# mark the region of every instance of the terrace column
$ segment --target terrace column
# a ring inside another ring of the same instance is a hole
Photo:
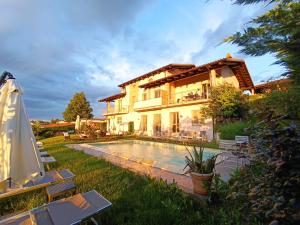
[[[209,71],[210,86],[213,87],[216,85],[216,71],[213,69]]]

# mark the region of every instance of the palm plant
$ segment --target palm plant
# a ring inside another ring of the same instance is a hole
[[[212,157],[206,160],[204,160],[204,148],[201,144],[198,149],[194,146],[192,152],[186,147],[187,150],[189,154],[189,156],[185,156],[185,159],[186,165],[184,168],[184,170],[188,167],[184,174],[190,173],[193,172],[203,174],[208,174],[212,173],[215,165],[215,161],[217,157],[217,155],[215,155]]]

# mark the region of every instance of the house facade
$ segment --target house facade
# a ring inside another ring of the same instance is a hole
[[[223,83],[228,83],[242,90],[248,90],[253,92],[253,83],[244,61],[240,59],[232,58],[228,53],[227,57],[199,66],[191,64],[170,64],[128,81],[119,85],[120,89],[120,93],[98,100],[106,103],[106,109],[103,114],[107,119],[107,132],[114,134],[118,134],[126,132],[133,132],[139,135],[155,136],[178,137],[182,136],[200,138],[204,138],[210,140],[213,138],[213,130],[212,119],[203,117],[200,110],[208,103],[210,94],[210,88]]]

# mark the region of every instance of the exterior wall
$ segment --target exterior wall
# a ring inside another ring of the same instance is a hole
[[[228,67],[224,67],[223,69],[222,67],[221,73],[221,77],[217,78],[217,85],[220,84],[225,83],[225,82],[230,84],[237,88],[239,88],[239,83],[237,79],[232,70]]]
[[[134,129],[136,133],[139,133],[141,126],[141,117],[146,114],[147,118],[147,131],[143,133],[143,135],[154,136],[155,133],[154,128],[154,114],[160,114],[161,122],[161,132],[170,135],[174,135],[171,131],[171,119],[170,115],[174,112],[179,112],[179,128],[180,132],[195,132],[199,133],[201,131],[205,131],[207,136],[210,141],[213,137],[212,120],[210,119],[205,119],[205,124],[201,125],[192,125],[192,110],[198,111],[204,105],[194,105],[190,106],[186,106],[170,108],[159,110],[143,112],[137,113],[139,112],[132,112],[125,115],[120,115],[108,117],[108,118],[111,121],[107,124],[111,126],[107,129],[110,133],[117,134],[121,132],[128,132],[128,122],[134,122]],[[117,123],[117,118],[122,116],[122,123],[120,124]]]
[[[128,131],[128,122],[134,122],[134,129],[136,133],[141,133],[141,119],[143,115],[147,117],[147,131],[143,132],[143,135],[151,136],[155,135],[154,120],[155,115],[160,114],[161,122],[161,132],[170,135],[178,135],[171,132],[171,112],[179,112],[179,132],[206,132],[209,141],[213,139],[213,134],[212,119],[205,119],[204,124],[198,125],[194,125],[192,122],[192,114],[193,110],[198,110],[205,105],[205,100],[203,103],[199,103],[182,106],[173,105],[173,107],[166,108],[162,108],[158,110],[152,110],[140,112],[134,111],[138,108],[149,108],[155,106],[159,106],[171,104],[170,99],[174,98],[176,101],[172,103],[179,103],[175,98],[179,95],[185,96],[190,92],[200,94],[202,97],[203,85],[212,86],[219,85],[225,82],[239,88],[239,83],[232,70],[228,67],[224,67],[217,71],[212,70],[208,73],[202,74],[170,83],[167,83],[159,87],[144,90],[137,86],[171,75],[167,72],[162,72],[151,77],[126,86],[122,91],[126,92],[126,96],[122,98],[122,106],[128,106],[128,112],[121,114],[112,116],[108,116],[107,129],[110,133],[118,134],[118,133]],[[155,89],[161,89],[161,97],[155,99]],[[147,93],[147,100],[143,100],[143,93]],[[120,99],[115,101],[115,107],[117,107]],[[122,118],[122,122],[118,124],[118,118]]]

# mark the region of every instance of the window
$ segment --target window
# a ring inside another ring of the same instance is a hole
[[[205,119],[201,113],[201,111],[199,110],[192,110],[192,125],[195,126],[199,126],[205,124]]]
[[[122,99],[119,99],[118,102],[118,112],[121,112],[122,110]]]
[[[160,89],[156,89],[154,93],[155,98],[160,98],[161,96],[161,90]]]
[[[179,114],[178,112],[174,112],[172,113],[171,114],[171,118],[170,116],[171,122],[171,128],[173,133],[178,133],[179,131]]]
[[[202,98],[207,99],[208,95],[208,89],[207,91],[208,87],[207,89],[207,84],[202,84]]]
[[[147,115],[142,115],[141,118],[141,131],[147,131]]]
[[[122,117],[117,117],[117,123],[120,124],[122,123]]]
[[[156,133],[161,132],[161,115],[159,114],[154,114],[153,126],[155,134]]]
[[[142,95],[142,99],[143,101],[147,100],[147,93],[145,91]]]

